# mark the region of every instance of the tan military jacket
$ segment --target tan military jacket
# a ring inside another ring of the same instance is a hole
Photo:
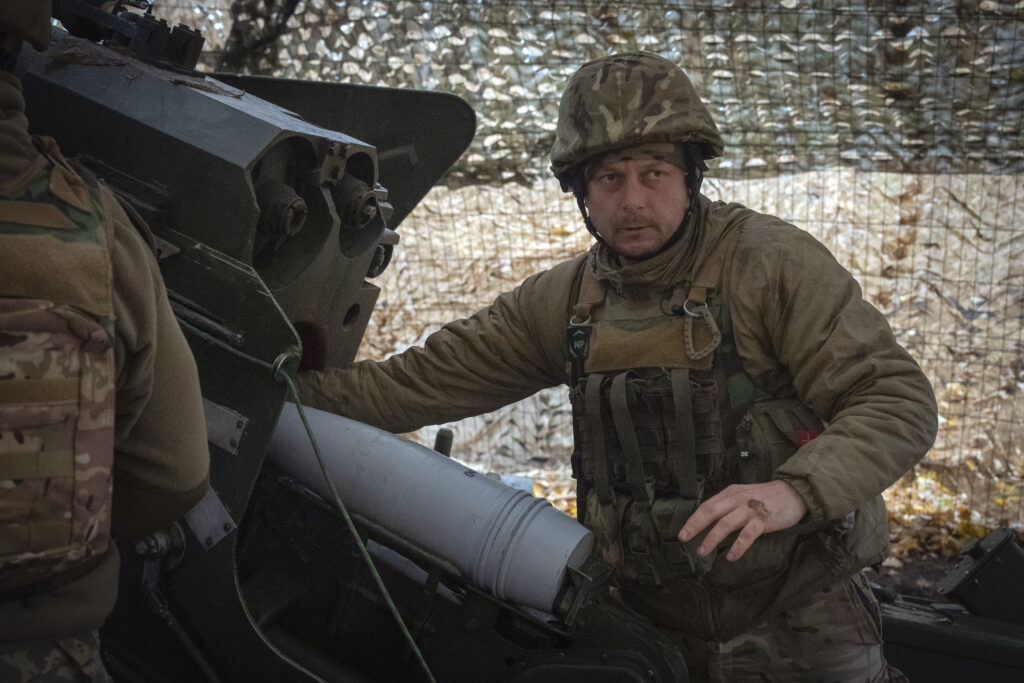
[[[156,531],[184,514],[206,491],[209,459],[196,365],[167,301],[166,292],[153,253],[106,188],[102,189],[114,281],[115,349],[117,373],[112,534],[115,538],[132,538]],[[45,595],[0,602],[0,648],[18,647],[13,642],[70,636],[99,627],[113,607],[116,594],[119,559],[113,545],[104,560],[94,571]],[[0,70],[0,186],[6,190],[19,181],[18,175],[39,153],[28,134],[20,85],[12,75]],[[0,247],[4,257],[4,278],[17,278],[19,255]],[[52,273],[52,277],[76,278],[74,270]],[[34,264],[24,264],[26,272],[39,272]]]
[[[492,410],[569,379],[565,335],[572,284],[582,263],[625,296],[638,296],[693,276],[702,259],[727,230],[735,235],[733,253],[724,270],[723,293],[730,311],[736,347],[747,374],[769,395],[795,394],[828,424],[826,429],[779,468],[775,476],[789,482],[806,502],[809,513],[802,526],[810,530],[865,506],[879,511],[878,495],[922,457],[933,443],[937,424],[936,404],[928,379],[895,338],[882,314],[863,300],[858,284],[819,241],[794,226],[735,204],[712,203],[701,196],[692,232],[668,251],[637,264],[619,268],[605,248],[595,247],[589,253],[533,276],[468,319],[453,322],[429,337],[422,348],[412,348],[381,363],[363,362],[300,377],[303,401],[399,433]],[[888,543],[884,518],[873,521],[876,528],[857,555],[877,559]]]

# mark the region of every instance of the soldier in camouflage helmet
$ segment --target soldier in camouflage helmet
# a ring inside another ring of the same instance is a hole
[[[580,521],[593,531],[595,552],[614,566],[621,594],[628,604],[674,634],[696,681],[799,680],[872,681],[901,680],[882,655],[878,607],[860,569],[882,561],[889,548],[882,492],[929,450],[938,422],[930,383],[846,270],[805,231],[737,204],[714,203],[699,193],[706,160],[722,154],[722,139],[689,80],[677,66],[655,54],[616,54],[586,64],[571,78],[561,102],[551,165],[564,190],[574,192],[587,226],[598,241],[589,252],[529,278],[470,318],[450,323],[417,347],[386,359],[299,375],[303,398],[309,404],[400,433],[493,410],[550,386],[567,384],[572,404],[575,448],[572,457]]]
[[[685,171],[688,197],[698,196],[706,165],[705,161],[722,155],[723,143],[714,122],[686,74],[671,62],[654,54],[641,52],[620,54],[585,64],[572,76],[561,98],[555,141],[551,153],[551,169],[565,191],[572,191],[577,198],[587,228],[599,241],[603,239],[595,230],[584,203],[587,185],[599,160],[606,154],[642,145],[648,155],[674,164]],[[682,234],[680,229],[660,248],[668,248]]]
[[[74,172],[52,139],[29,135],[20,85],[11,72],[24,39],[39,51],[48,48],[51,4],[42,0],[6,0],[0,6],[0,132],[0,250],[5,256],[0,275],[0,681],[108,681],[101,659],[97,630],[114,606],[120,557],[110,538],[142,536],[167,526],[199,500],[206,488],[208,456],[196,365],[170,310],[155,259],[145,239],[104,184]]]

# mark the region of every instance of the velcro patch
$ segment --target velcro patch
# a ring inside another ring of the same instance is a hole
[[[819,431],[809,430],[800,430],[798,433],[798,445],[802,446],[808,443],[813,440],[819,435]]]

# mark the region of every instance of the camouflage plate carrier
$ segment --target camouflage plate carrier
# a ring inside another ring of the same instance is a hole
[[[585,265],[567,331],[573,378],[570,389],[577,448],[573,456],[573,473],[578,483],[580,520],[594,532],[596,551],[618,568],[619,578],[659,586],[665,579],[706,574],[716,559],[715,551],[703,558],[695,552],[704,534],[684,544],[677,539],[678,532],[699,503],[731,483],[769,482],[775,469],[823,428],[810,410],[793,398],[765,399],[744,371],[732,341],[730,318],[721,292],[721,273],[732,243],[730,234],[715,246],[693,282],[681,282],[648,302],[626,301],[597,281]]]
[[[0,189],[0,235],[6,260],[0,279],[0,600],[44,592],[86,573],[108,550],[114,433],[115,363],[113,341],[112,270],[98,191],[69,169],[51,139],[36,139],[41,153],[18,178]]]

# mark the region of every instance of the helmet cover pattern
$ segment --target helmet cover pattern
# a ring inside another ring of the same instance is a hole
[[[722,155],[723,142],[712,118],[686,74],[673,62],[649,52],[631,52],[613,55],[586,63],[571,77],[560,102],[555,141],[551,152],[552,172],[560,179],[572,168],[591,157],[615,149],[652,142],[696,143],[704,160]]]

